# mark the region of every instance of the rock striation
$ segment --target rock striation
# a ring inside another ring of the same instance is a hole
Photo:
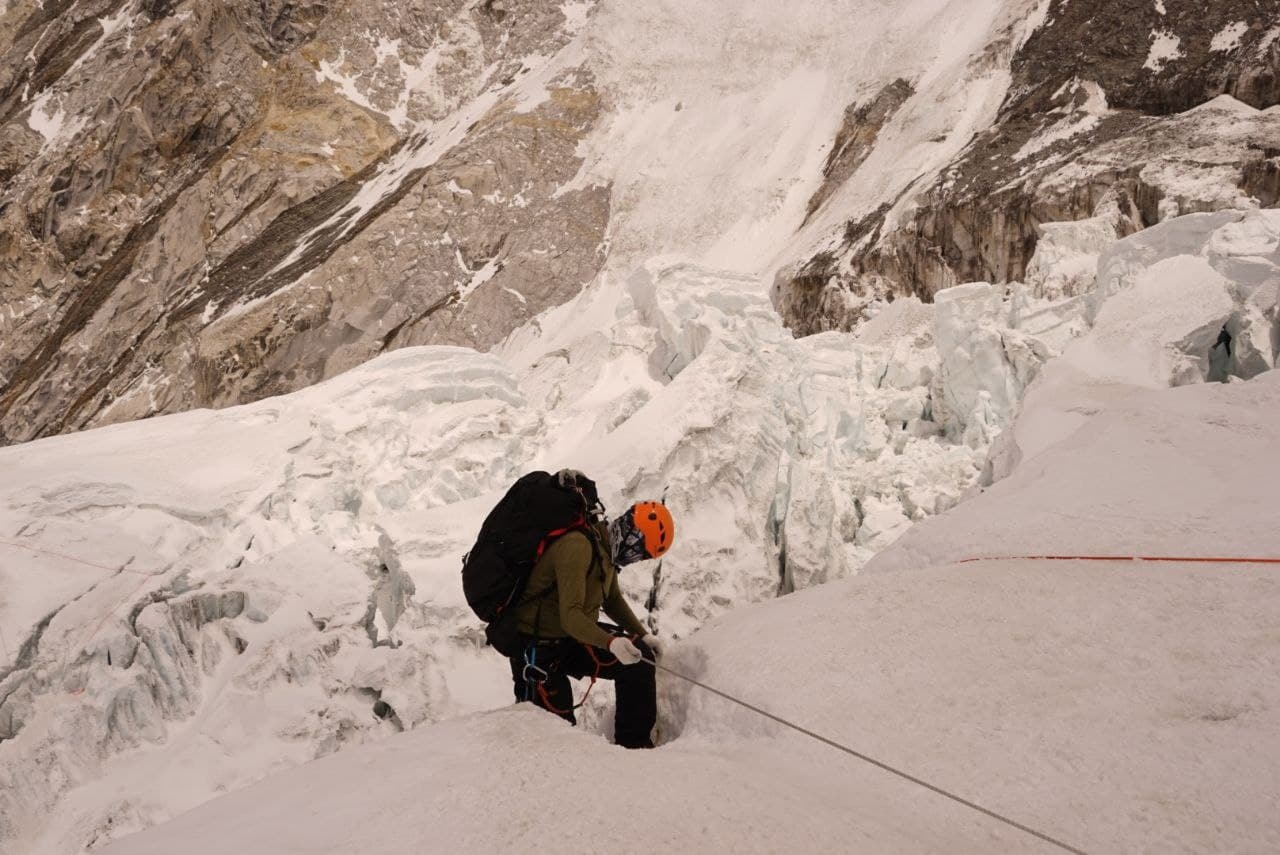
[[[91,0],[42,4],[19,0],[0,19],[0,443],[199,407],[222,407],[304,387],[398,346],[428,342],[489,347],[531,316],[574,295],[603,262],[608,187],[561,190],[578,172],[577,144],[601,115],[600,97],[569,45],[571,33],[561,5],[440,2],[393,4]]]

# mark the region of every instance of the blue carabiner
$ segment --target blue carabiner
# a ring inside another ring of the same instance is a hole
[[[536,646],[530,645],[526,650],[524,658],[525,662],[522,674],[522,678],[527,685],[545,682],[549,675],[546,670],[536,665]],[[529,676],[532,671],[536,676]]]

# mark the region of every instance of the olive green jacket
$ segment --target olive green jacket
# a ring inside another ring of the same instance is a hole
[[[647,632],[628,605],[617,584],[617,573],[611,559],[607,527],[600,525],[595,528],[601,547],[596,553],[597,560],[593,562],[593,546],[587,534],[578,530],[561,536],[550,545],[535,564],[525,590],[525,600],[516,608],[517,627],[521,633],[543,639],[570,637],[589,645],[607,649],[612,637],[597,625],[601,609],[627,632],[642,636]]]

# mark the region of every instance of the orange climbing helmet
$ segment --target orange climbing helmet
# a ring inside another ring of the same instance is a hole
[[[659,558],[671,547],[674,537],[674,524],[672,516],[666,506],[660,502],[649,501],[638,503],[631,508],[635,527],[643,533],[646,552],[650,558]]]
[[[670,549],[674,538],[674,523],[671,513],[662,502],[646,501],[635,504],[609,524],[615,564],[622,566],[642,560],[661,557]]]

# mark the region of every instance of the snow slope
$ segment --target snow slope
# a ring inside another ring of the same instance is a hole
[[[405,349],[304,392],[240,408],[197,412],[43,441],[0,452],[7,474],[2,511],[5,586],[0,615],[8,639],[0,687],[0,830],[27,851],[66,852],[159,822],[214,795],[346,745],[506,702],[502,663],[481,650],[479,628],[462,599],[456,571],[482,516],[520,470],[576,464],[599,478],[610,506],[665,492],[680,518],[682,548],[658,568],[638,567],[623,578],[635,603],[654,602],[647,619],[669,636],[684,635],[737,605],[847,574],[918,518],[946,508],[978,474],[983,454],[925,416],[935,356],[925,307],[903,321],[918,329],[909,342],[856,341],[837,335],[796,342],[783,330],[758,280],[683,264],[641,268],[623,287],[600,287],[564,311],[589,324],[563,325],[554,314],[497,357],[451,348]]]
[[[1279,847],[1280,643],[1273,628],[1280,587],[1275,567],[997,561],[955,564],[971,553],[1068,545],[1085,553],[1114,549],[1121,522],[1135,546],[1157,541],[1167,552],[1280,551],[1265,490],[1280,477],[1280,375],[1272,372],[1250,382],[1155,391],[1092,423],[977,499],[916,529],[875,563],[899,572],[868,574],[739,611],[677,646],[671,665],[1087,851],[1270,852]],[[530,708],[504,709],[472,716],[319,761],[216,801],[106,850],[114,855],[204,853],[502,851],[554,836],[567,851],[588,851],[598,821],[616,851],[1054,851],[1046,845],[664,676],[661,690],[665,745],[639,757]],[[1171,530],[1165,518],[1175,504],[1194,525]]]
[[[599,691],[578,734],[523,711],[487,712],[508,702],[505,665],[486,652],[456,583],[459,559],[497,495],[520,471],[574,465],[598,478],[611,508],[664,493],[680,519],[681,543],[659,567],[634,567],[623,582],[653,628],[689,643],[675,661],[731,688],[770,687],[759,699],[849,739],[867,739],[960,790],[1103,847],[1131,848],[1142,830],[1104,810],[1143,780],[1174,781],[1147,815],[1195,844],[1188,822],[1242,818],[1244,833],[1267,839],[1251,796],[1182,809],[1179,773],[1229,786],[1217,771],[1168,750],[1143,767],[1131,732],[1092,742],[1109,724],[1082,712],[1047,753],[1026,724],[1087,701],[1157,732],[1168,723],[1125,693],[1160,646],[1182,642],[1160,620],[1184,620],[1191,642],[1214,651],[1190,698],[1228,697],[1221,743],[1197,731],[1209,757],[1232,757],[1271,707],[1268,683],[1255,705],[1204,674],[1256,664],[1248,633],[1269,601],[1262,576],[1216,572],[1131,577],[1132,568],[942,565],[998,551],[1272,548],[1265,518],[1274,403],[1265,374],[1276,362],[1279,220],[1267,210],[1176,218],[1117,244],[1115,217],[1045,225],[1026,283],[960,285],[926,306],[911,298],[871,306],[859,333],[791,338],[767,299],[772,271],[849,221],[893,201],[892,222],[908,216],[921,191],[991,122],[1009,84],[1008,60],[1050,10],[1045,0],[792,3],[567,3],[570,43],[512,86],[528,109],[581,60],[601,94],[604,118],[578,146],[583,169],[557,192],[611,186],[610,253],[602,275],[575,301],[537,317],[489,355],[452,348],[402,349],[307,391],[221,412],[199,412],[0,450],[0,850],[38,853],[91,850],[299,764],[424,725],[454,720],[327,763],[346,774],[367,761],[420,797],[420,772],[440,756],[439,781],[477,752],[509,756],[508,728],[588,752],[607,770],[647,764],[656,778],[688,778],[687,789],[650,787],[665,820],[629,816],[628,839],[660,845],[835,849],[854,845],[843,819],[856,801],[865,849],[992,848],[991,828],[871,774],[851,784],[824,756],[669,684],[661,756],[623,759],[605,745],[609,689]],[[881,130],[866,163],[805,220],[842,113],[902,77],[915,91]],[[433,95],[433,53],[411,60],[381,37],[375,50],[407,87],[386,115],[402,127]],[[486,832],[439,787],[422,813],[446,840],[482,849],[523,827]],[[441,147],[406,146],[343,210],[369,213]],[[1240,622],[1213,647],[1191,601],[1208,585]],[[365,780],[350,815],[414,816],[387,788]],[[991,721],[1006,721],[1029,772],[1002,767]],[[708,768],[734,781],[719,813],[688,812],[713,785]],[[1108,609],[1131,594],[1156,618],[1111,626]],[[1147,699],[1173,709],[1180,674],[1163,671]],[[446,110],[460,135],[490,100]],[[319,74],[368,102],[342,68],[322,61]],[[703,630],[734,610],[798,591],[801,595]],[[1225,325],[1236,354],[1215,367],[1210,346]],[[993,643],[990,627],[1015,622],[1029,641]],[[1104,646],[1153,652],[1102,668]],[[1168,392],[1219,373],[1249,383]],[[315,832],[363,849],[362,826],[353,838],[320,821]],[[1240,193],[1229,169],[1205,180],[1214,192]],[[990,667],[1025,655],[1048,674]],[[1080,769],[1110,801],[1076,796]],[[833,680],[814,683],[812,661],[841,663]],[[1245,764],[1242,778],[1272,796],[1271,779]],[[845,581],[878,555],[871,570],[916,570]],[[271,316],[278,329],[309,326],[304,315]],[[476,286],[499,269],[496,255],[473,272]],[[729,820],[747,831],[732,841],[713,834]],[[1071,794],[1066,807],[1041,803],[1054,790]],[[1064,601],[1079,611],[1045,627]],[[386,825],[386,847],[412,846]],[[941,685],[948,715],[930,714]],[[424,759],[397,764],[413,744]],[[959,752],[931,735],[956,734]]]
[[[1242,720],[1195,736],[1215,764],[1267,724],[1274,686],[1242,689],[1235,672],[1275,653],[1263,622],[1273,576],[1256,570],[948,564],[965,557],[1081,550],[1279,551],[1266,513],[1278,414],[1273,372],[1240,382],[1274,359],[1279,221],[1273,211],[1180,218],[1106,247],[1057,231],[1074,276],[1091,246],[1099,257],[1097,294],[1042,299],[1035,286],[955,288],[933,307],[903,299],[887,306],[855,336],[833,332],[796,341],[783,330],[759,279],[661,259],[541,317],[492,356],[453,348],[403,349],[306,391],[240,408],[167,417],[1,450],[4,662],[0,681],[0,840],[26,853],[93,849],[289,767],[406,729],[463,716],[447,730],[400,737],[395,756],[419,744],[424,758],[393,774],[420,774],[449,741],[508,756],[514,747],[493,735],[509,727],[554,733],[524,712],[482,713],[510,702],[505,663],[486,651],[457,584],[458,562],[483,514],[518,471],[575,464],[599,478],[610,507],[664,492],[680,520],[681,541],[659,567],[638,566],[621,577],[633,603],[652,602],[646,619],[677,644],[676,665],[941,780],[942,785],[1113,848],[1138,842],[1145,815],[1194,843],[1188,823],[1234,810],[1254,837],[1263,832],[1249,798],[1211,797],[1199,814],[1178,779],[1204,781],[1201,759],[1140,748],[1179,703]],[[671,683],[663,688],[663,738],[652,773],[689,780],[666,804],[689,802],[710,783],[695,772],[713,763],[741,785],[719,816],[768,816],[781,787],[838,812],[858,803],[886,824],[866,832],[871,850],[990,846],[992,829],[898,790],[891,798],[789,741],[775,742],[761,723]],[[1236,330],[1235,383],[1169,388],[1207,375],[1207,348],[1224,323]],[[558,736],[610,763],[607,686],[584,712],[584,731]],[[411,790],[455,818],[436,825],[456,842],[475,834],[479,818],[454,804],[461,780],[442,790]],[[827,826],[797,804],[795,816],[815,849],[839,849]],[[1143,780],[1161,781],[1150,807],[1108,812]],[[1129,295],[1164,284],[1177,299],[1163,315]],[[722,620],[730,610],[824,582],[836,585]],[[1233,615],[1230,632],[1196,653],[1221,614]],[[1117,709],[1135,716],[1133,728],[1103,740]],[[1147,697],[1129,694],[1140,668],[1157,672]],[[1246,766],[1241,778],[1266,796],[1271,778]],[[372,780],[355,789],[406,813]],[[724,844],[763,848],[779,838],[757,833]],[[1187,650],[1188,670],[1157,651],[1176,642]],[[1098,396],[1107,398],[1063,417],[1060,403]],[[964,493],[1013,473],[945,516]],[[1050,741],[1031,726],[1048,719],[1063,730]],[[877,553],[870,575],[839,583]],[[811,663],[840,663],[818,681]],[[816,763],[830,777],[800,781]],[[1112,662],[1106,651],[1148,651]]]
[[[582,31],[589,66],[611,105],[607,120],[582,143],[586,159],[576,184],[607,183],[612,186],[609,270],[623,274],[655,254],[678,252],[708,266],[771,276],[843,220],[898,198],[909,185],[940,170],[992,121],[1008,86],[1010,49],[994,60],[987,54],[1013,30],[1023,40],[1043,22],[1047,4],[1041,0],[925,0],[908,4],[851,0],[778,4],[769,0],[716,0],[697,3],[663,0],[642,4],[605,0],[594,9]],[[846,108],[871,96],[897,78],[913,82],[917,96],[882,133],[873,160],[808,224],[805,207],[823,180],[822,169]]]
[[[1277,550],[1265,510],[1274,448],[1276,291],[1280,278],[1280,220],[1271,210],[1182,217],[1113,244],[1099,244],[1090,223],[1058,227],[1043,265],[1076,275],[1096,255],[1096,292],[1037,298],[1037,285],[964,284],[928,307],[907,299],[890,303],[856,335],[830,333],[796,340],[784,331],[759,279],[674,260],[652,260],[619,283],[607,276],[576,301],[542,316],[491,356],[460,348],[407,348],[295,395],[216,412],[195,412],[4,449],[0,533],[4,662],[0,676],[0,837],[25,851],[73,852],[167,820],[220,794],[344,747],[508,703],[506,666],[486,650],[457,583],[458,562],[486,510],[519,471],[575,465],[598,478],[610,507],[665,493],[680,519],[681,543],[658,567],[640,566],[622,576],[633,603],[651,603],[645,618],[665,636],[696,640],[679,661],[722,681],[740,680],[731,663],[753,627],[748,616],[725,647],[704,627],[738,607],[848,576],[879,552],[871,570],[915,570],[1000,553]],[[762,698],[822,723],[865,702],[837,681],[817,692],[772,676],[769,666],[805,674],[788,651],[813,649],[820,661],[862,648],[955,573],[935,571],[872,614],[858,611],[880,581],[855,582],[856,629],[803,617],[743,668],[795,689]],[[1234,356],[1220,365],[1237,383],[1172,389],[1210,376],[1213,344],[1224,326],[1233,332]],[[1042,567],[966,567],[963,579],[1043,579]],[[1083,590],[1035,589],[1079,605],[1081,621],[1101,608]],[[608,733],[606,689],[584,714],[586,731]],[[685,732],[685,698],[667,696],[666,736]],[[923,608],[922,618],[965,620],[969,599]],[[1061,631],[1120,646],[1140,638],[1068,625]],[[720,745],[714,711],[688,733]],[[1001,684],[982,703],[1010,703],[1021,694]],[[945,517],[965,493],[1012,474]],[[1063,576],[1098,587],[1096,566]],[[926,689],[941,678],[925,668],[917,681]],[[813,603],[841,602],[828,588]]]

